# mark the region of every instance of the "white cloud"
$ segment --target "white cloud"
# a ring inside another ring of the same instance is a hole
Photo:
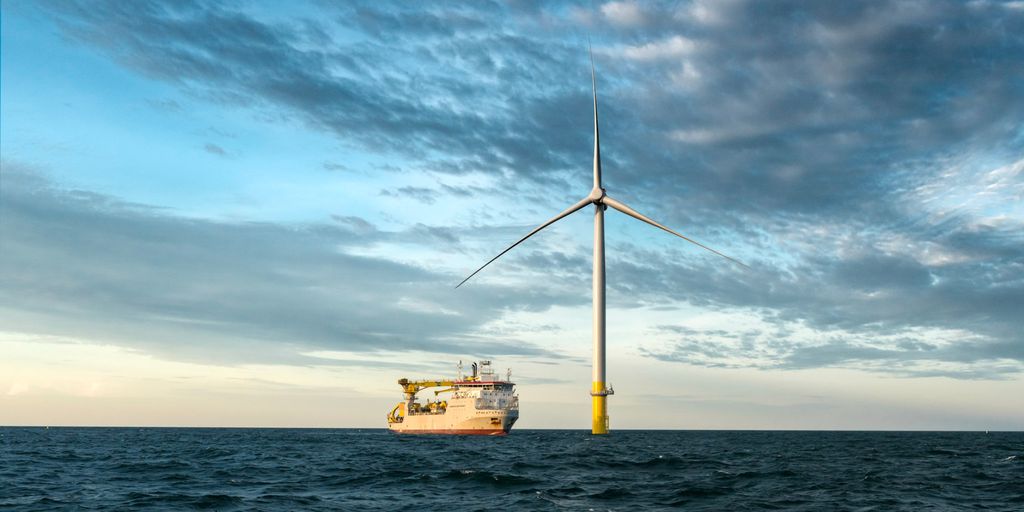
[[[952,215],[965,214],[974,215],[976,223],[989,219],[997,224],[1007,221],[1024,222],[1024,169],[1024,158],[995,167],[977,162],[975,155],[969,154],[950,159],[931,179],[922,181],[907,194],[925,208],[935,218],[945,218]]]
[[[629,46],[621,47],[611,52],[616,55],[629,60],[638,61],[652,61],[665,59],[680,58],[691,54],[698,50],[698,43],[688,38],[678,35],[637,46]]]
[[[694,88],[700,85],[703,75],[692,62],[683,62],[679,70],[674,72],[670,72],[673,84],[686,89]]]
[[[633,27],[642,25],[645,21],[645,17],[643,12],[636,3],[630,2],[610,2],[601,6],[601,11],[605,18],[615,25]]]
[[[671,139],[686,143],[695,144],[712,144],[747,137],[752,137],[769,133],[774,128],[770,127],[761,127],[750,125],[741,125],[718,128],[704,128],[680,130],[674,130],[668,135]]]
[[[688,17],[706,25],[714,25],[719,24],[724,20],[724,16],[719,7],[726,2],[722,1],[715,2],[695,1],[690,5],[688,9],[684,10],[679,17],[684,18]]]

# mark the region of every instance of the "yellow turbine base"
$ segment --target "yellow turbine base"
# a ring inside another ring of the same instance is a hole
[[[603,435],[608,433],[609,418],[607,412],[607,397],[605,394],[605,382],[593,382],[592,387],[592,434],[597,435]]]

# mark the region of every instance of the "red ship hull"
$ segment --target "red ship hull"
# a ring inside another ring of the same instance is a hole
[[[448,430],[442,429],[436,430],[391,430],[397,434],[423,435],[423,434],[454,435],[475,435],[498,436],[508,435],[508,431],[500,429],[487,430],[479,429],[452,429]]]

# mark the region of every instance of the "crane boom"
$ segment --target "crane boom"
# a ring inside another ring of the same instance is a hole
[[[441,379],[435,380],[411,380],[403,378],[398,381],[398,384],[403,387],[403,392],[406,394],[407,398],[410,398],[418,393],[421,389],[436,387],[451,387],[455,385],[455,380],[445,380]]]

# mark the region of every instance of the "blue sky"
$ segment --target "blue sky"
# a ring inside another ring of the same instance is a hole
[[[587,193],[590,186],[591,120],[588,39],[593,43],[600,93],[605,184],[611,194],[653,218],[750,264],[747,271],[612,211],[608,217],[609,378],[618,391],[611,403],[612,428],[1024,428],[1024,414],[1006,399],[1024,392],[1024,69],[1024,5],[1020,2],[864,2],[838,6],[809,2],[707,2],[453,3],[418,7],[382,2],[348,4],[229,2],[3,2],[0,37],[0,352],[0,424],[160,424],[378,426],[397,394],[396,378],[448,374],[457,360],[490,357],[520,377],[524,427],[587,427],[590,352],[590,218],[578,213],[533,238],[456,291],[452,286],[504,247]]]

